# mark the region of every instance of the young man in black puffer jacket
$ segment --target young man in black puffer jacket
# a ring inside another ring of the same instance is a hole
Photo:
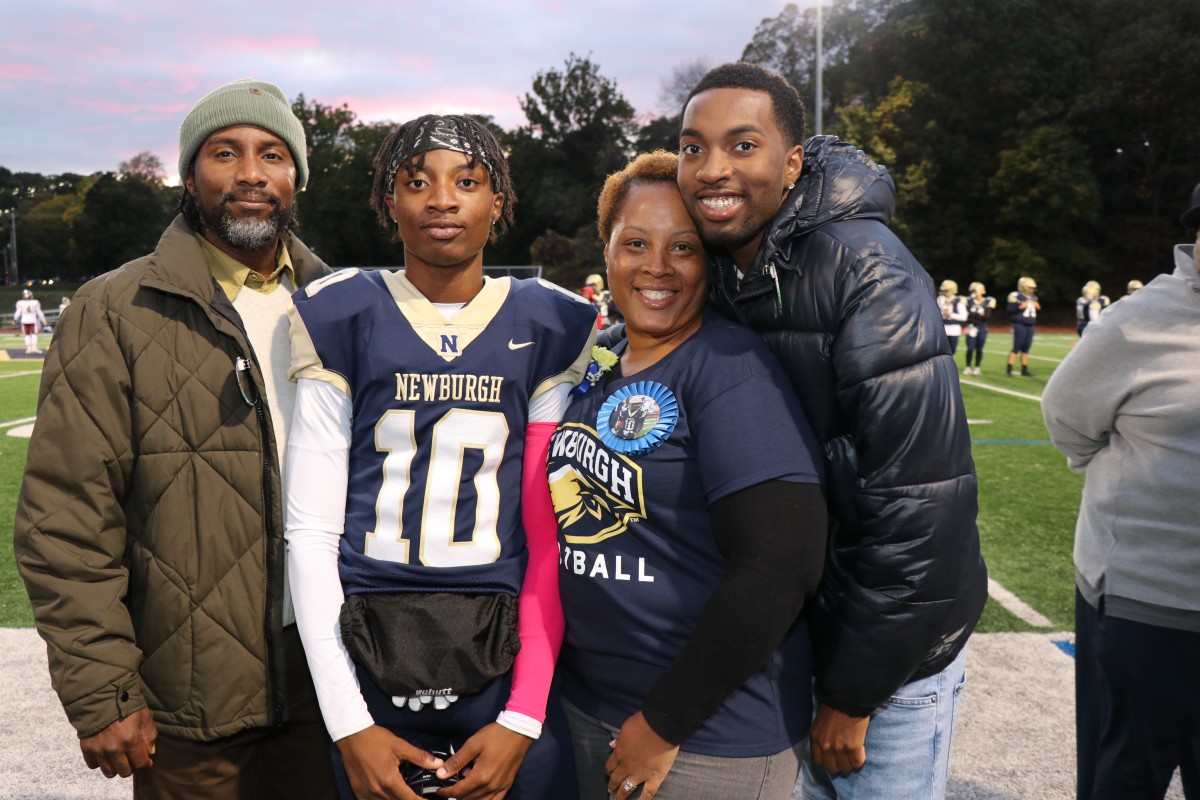
[[[958,692],[964,680],[965,645],[987,599],[986,569],[979,552],[976,479],[958,378],[929,275],[887,226],[895,206],[895,187],[888,173],[855,148],[825,135],[803,142],[804,108],[794,89],[777,74],[744,62],[717,67],[700,80],[685,103],[680,144],[679,186],[712,256],[712,303],[725,314],[759,331],[784,365],[824,448],[830,509],[830,542],[822,585],[810,616],[816,647],[815,691],[818,705],[803,773],[804,798],[906,798],[943,796],[949,767],[949,744]]]

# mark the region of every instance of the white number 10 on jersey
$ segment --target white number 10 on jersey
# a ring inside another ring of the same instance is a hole
[[[434,426],[426,487],[420,521],[418,562],[428,567],[452,567],[488,564],[497,560],[501,550],[498,528],[500,491],[497,474],[510,430],[503,413],[451,408]],[[403,506],[411,481],[411,466],[417,451],[414,410],[390,410],[379,419],[375,429],[376,450],[385,453],[382,485],[377,498],[375,530],[366,534],[365,552],[370,558],[412,564],[409,540],[404,538]],[[471,540],[454,541],[457,510],[462,492],[473,492],[476,497],[476,511]],[[483,461],[472,481],[465,484],[461,478],[466,451],[479,450]]]

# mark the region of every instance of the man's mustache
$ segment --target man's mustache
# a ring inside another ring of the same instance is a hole
[[[268,203],[277,211],[281,206],[281,200],[276,196],[267,193],[257,192],[247,192],[235,193],[231,192],[223,195],[219,201],[219,205],[223,207],[232,202],[251,202]]]

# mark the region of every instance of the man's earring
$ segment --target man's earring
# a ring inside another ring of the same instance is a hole
[[[787,189],[789,192],[794,189],[796,183],[792,182],[788,184]]]

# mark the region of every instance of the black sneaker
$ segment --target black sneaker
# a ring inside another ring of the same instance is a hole
[[[1027,367],[1022,367],[1021,372],[1021,376],[1026,377],[1032,377],[1032,374]]]

